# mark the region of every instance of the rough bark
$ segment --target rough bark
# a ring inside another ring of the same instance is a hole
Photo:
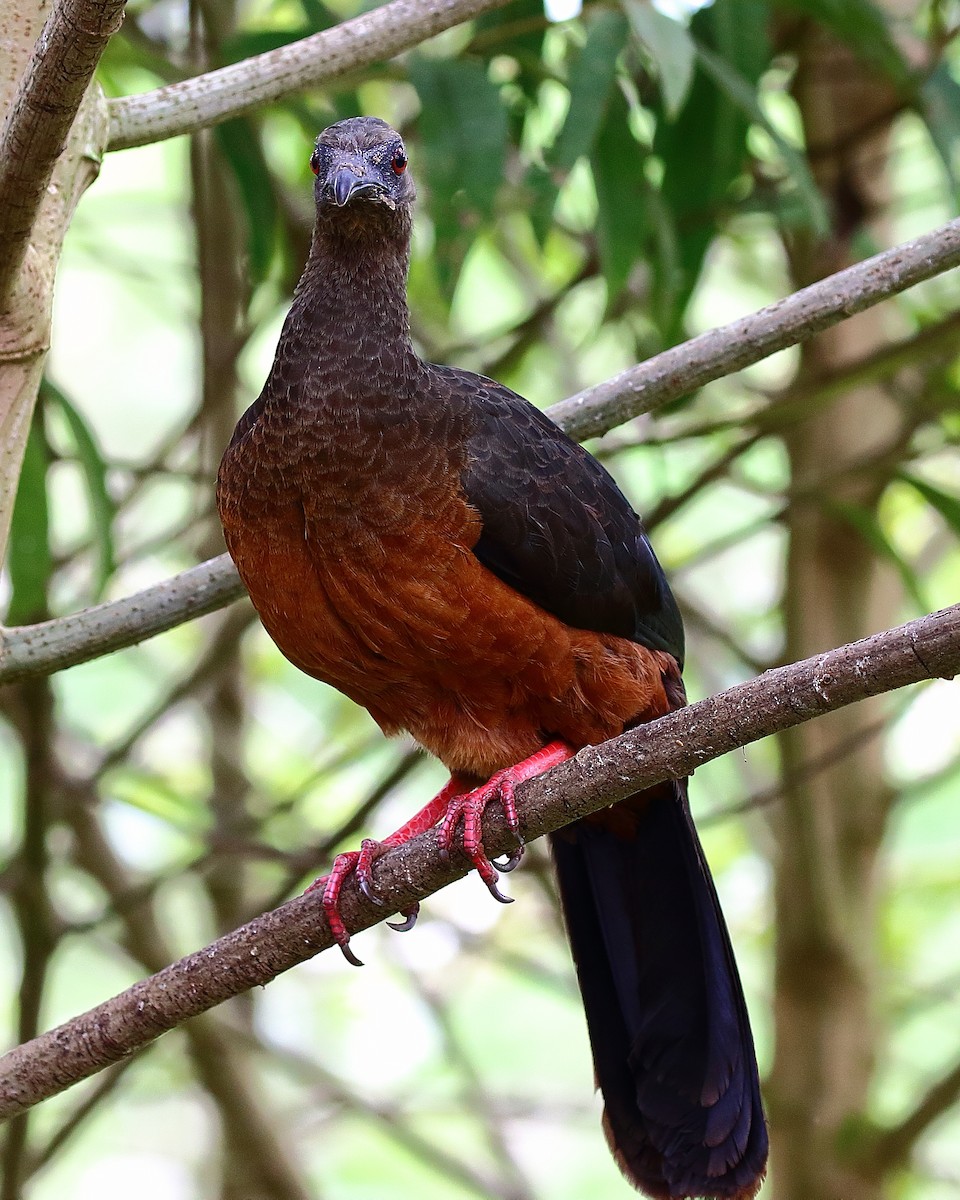
[[[61,0],[52,9],[28,61],[15,98],[9,108],[0,136],[0,297],[6,296],[21,267],[50,180],[103,50],[120,25],[126,0]]]
[[[49,339],[53,284],[62,241],[78,199],[97,173],[107,137],[106,109],[97,86],[86,87],[120,6],[100,0],[70,6],[71,19],[83,23],[86,10],[110,14],[103,29],[95,16],[85,55],[73,59],[68,37],[52,70],[40,68],[46,47],[35,48],[53,6],[42,0],[0,6],[0,110],[8,114],[0,141],[0,186],[6,215],[0,223],[0,253],[8,264],[19,263],[0,290],[0,561],[4,554],[24,449]],[[35,117],[49,109],[61,119],[76,114],[75,120],[54,119],[51,128],[70,131],[63,144],[38,132]],[[40,164],[27,170],[26,164],[36,151]],[[32,227],[26,235],[22,229],[32,215]]]
[[[192,132],[248,112],[289,93],[322,84],[357,69],[399,54],[449,28],[504,5],[508,0],[395,0],[324,31],[269,52],[148,93],[120,98],[111,103],[111,150],[129,148]]]
[[[518,789],[521,835],[529,841],[667,778],[689,775],[700,765],[735,748],[886,691],[933,677],[951,678],[960,670],[960,604],[900,627],[774,671],[633,730],[606,744],[581,750],[574,758]],[[0,1057],[0,1118],[13,1116],[134,1052],[165,1032],[329,948],[332,941],[315,891],[269,912],[77,1018]],[[349,880],[341,899],[346,926],[352,933],[381,921],[385,913],[404,910],[466,873],[466,862],[441,859],[434,830],[386,854],[377,864],[374,880],[385,906],[374,906]],[[514,838],[501,815],[491,812],[484,821],[484,846],[496,857],[514,848]]]

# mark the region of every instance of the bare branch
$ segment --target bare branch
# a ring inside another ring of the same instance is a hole
[[[829,327],[911,287],[960,265],[960,219],[955,219],[911,241],[903,243],[823,279],[748,316],[697,336],[552,407],[549,414],[578,440],[596,436],[629,419],[689,393],[710,382],[747,367],[780,350],[805,341]]]
[[[389,4],[360,15],[333,28],[241,62],[142,94],[116,99],[110,103],[111,131],[109,150],[124,149],[196,131],[247,112],[297,90],[321,85],[346,73],[392,57],[449,28],[504,5],[508,0],[393,0]]]
[[[668,778],[686,775],[721,754],[865,698],[929,678],[950,678],[960,670],[960,604],[896,628],[782,668],[633,730],[608,743],[582,750],[575,758],[520,789],[522,832],[528,841]],[[185,1020],[274,977],[330,946],[331,940],[316,893],[286,903],[62,1026],[15,1049],[0,1059],[0,1117],[11,1117],[123,1058]],[[466,864],[441,861],[434,831],[388,853],[377,865],[377,886],[392,912],[404,909],[466,873]],[[378,922],[385,913],[348,884],[342,905],[347,925],[354,932]],[[503,820],[493,813],[484,826],[484,845],[495,856],[511,849],[511,835]]]
[[[41,33],[0,136],[0,312],[12,284],[18,275],[43,197],[97,64],[111,36],[120,28],[126,0],[58,0]]]
[[[548,412],[568,433],[581,439],[601,433],[633,417],[675,400],[695,388],[755,362],[960,263],[960,223],[960,218],[823,280],[750,315],[696,337],[552,407]],[[132,597],[35,626],[0,630],[0,683],[55,671],[131,645],[233,601],[244,593],[231,563],[225,554]],[[193,585],[205,590],[201,596],[192,596]]]
[[[0,684],[65,668],[137,643],[189,620],[217,610],[245,595],[245,590],[228,555],[224,554],[180,573],[135,595],[40,624],[0,631]]]
[[[960,1060],[930,1087],[910,1114],[898,1124],[868,1137],[858,1155],[866,1169],[878,1178],[907,1162],[916,1143],[933,1123],[948,1111],[960,1098]]]

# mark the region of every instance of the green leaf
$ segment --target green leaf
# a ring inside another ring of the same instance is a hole
[[[560,188],[554,177],[537,162],[532,162],[527,169],[524,181],[526,191],[527,209],[534,233],[541,247],[544,246],[553,224],[553,215]]]
[[[548,165],[555,170],[567,173],[581,157],[591,152],[603,119],[615,80],[616,62],[626,40],[627,23],[619,13],[601,10],[589,21],[586,42],[570,67],[568,82],[570,101],[566,118],[554,142],[545,155]]]
[[[537,239],[543,245],[550,230],[555,204],[564,178],[580,158],[591,154],[615,84],[617,59],[626,41],[627,23],[622,14],[601,10],[587,18],[587,38],[582,48],[573,60],[568,74],[569,105],[564,122],[552,145],[545,151],[546,171],[537,163],[532,163],[524,180],[530,194],[529,213]]]
[[[875,513],[863,505],[839,500],[824,500],[825,507],[847,522],[862,535],[878,556],[892,564],[900,576],[907,593],[921,612],[929,612],[930,606],[924,595],[918,578],[912,567],[898,551],[886,535]]]
[[[910,77],[910,68],[892,37],[884,12],[869,0],[778,0],[778,6],[811,17],[830,30],[863,61],[873,66],[898,86],[907,85]]]
[[[82,415],[62,391],[48,380],[44,379],[41,393],[46,403],[60,409],[69,432],[84,478],[94,535],[98,549],[98,562],[93,599],[98,600],[115,569],[115,553],[112,529],[116,508],[107,488],[107,466],[93,434]]]
[[[671,121],[658,111],[653,151],[663,164],[663,178],[659,192],[662,214],[658,227],[671,230],[672,259],[655,260],[655,271],[671,273],[657,280],[658,304],[656,315],[666,345],[683,337],[682,318],[696,283],[708,248],[732,204],[733,185],[741,179],[748,189],[746,139],[750,121],[702,68],[697,70],[689,97],[678,117]],[[734,67],[751,88],[755,86],[769,62],[769,49],[765,34],[766,7],[762,0],[720,0],[696,13],[690,27],[697,43],[712,48]],[[743,205],[742,193],[735,202]]]
[[[647,208],[652,240],[650,255],[653,268],[652,310],[662,317],[661,328],[668,337],[671,332],[669,314],[674,313],[679,316],[689,296],[685,289],[686,278],[681,257],[681,242],[673,214],[664,200],[662,193],[648,187]]]
[[[591,165],[599,206],[597,230],[601,262],[610,301],[621,291],[637,258],[642,254],[649,233],[648,190],[644,167],[646,152],[632,135],[629,128],[627,102],[618,88],[613,93],[591,157]]]
[[[956,161],[960,144],[960,86],[945,63],[939,63],[923,83],[921,90],[921,111],[934,146],[944,165],[948,179],[955,196],[960,196],[960,185],[957,178]]]
[[[829,220],[823,199],[810,172],[805,155],[782,135],[769,120],[760,105],[754,87],[724,59],[700,44],[697,48],[698,62],[730,100],[739,107],[750,120],[762,128],[774,142],[783,158],[805,203],[806,214],[812,229],[820,235],[829,232]]]
[[[442,284],[449,292],[477,226],[492,215],[495,198],[503,178],[507,136],[507,115],[497,87],[490,82],[484,64],[475,60],[436,59],[420,54],[411,59],[408,72],[422,103],[418,126],[424,155],[428,205],[437,235],[437,260]]]
[[[675,118],[688,97],[694,76],[696,49],[688,30],[683,25],[667,16],[643,0],[621,0],[633,31],[647,53],[658,76],[665,110],[670,119]]]
[[[253,122],[242,117],[217,125],[214,131],[219,146],[236,179],[246,217],[248,254],[250,277],[254,283],[261,283],[268,274],[276,246],[279,228],[279,212],[272,178],[263,154],[257,130]]]
[[[219,48],[219,56],[225,64],[240,62],[252,57],[278,49],[309,36],[325,26],[316,27],[308,24],[292,28],[276,30],[244,30],[223,41]]]
[[[521,90],[528,103],[536,104],[538,90],[542,82],[542,64],[543,44],[549,25],[544,16],[543,0],[515,0],[480,15],[473,23],[474,32],[468,50],[471,57],[476,56],[488,61],[498,55],[510,55],[519,66],[519,74],[514,82]]]
[[[300,0],[301,7],[312,29],[316,31],[325,29],[337,23],[339,19],[321,0]]]
[[[411,64],[410,73],[423,105],[418,125],[423,142],[427,168],[432,189],[441,192],[487,217],[491,215],[496,194],[502,179],[506,147],[507,119],[498,88],[490,82],[484,64],[471,60],[437,60],[418,56]]]
[[[47,617],[47,593],[53,565],[49,541],[49,514],[46,481],[49,453],[43,429],[42,412],[39,407],[34,416],[29,433],[13,511],[7,561],[13,590],[6,619],[10,625],[29,624]]]
[[[932,507],[936,509],[947,523],[956,533],[960,534],[960,497],[944,492],[925,481],[905,472],[899,472],[898,477],[913,487]]]

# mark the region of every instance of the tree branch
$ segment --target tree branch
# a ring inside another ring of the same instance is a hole
[[[126,0],[58,0],[40,34],[0,136],[0,312],[20,269],[48,183],[96,67],[110,37],[120,28]]]
[[[820,332],[903,291],[960,264],[960,219],[955,219],[915,239],[892,248],[816,282],[748,316],[698,336],[551,407],[550,415],[572,436],[580,440],[600,434],[617,425],[755,363],[780,350],[806,341]]]
[[[960,1099],[960,1062],[957,1062],[931,1086],[910,1114],[898,1124],[867,1138],[857,1154],[858,1161],[877,1178],[906,1163],[916,1143],[931,1125],[943,1115]]]
[[[320,85],[349,72],[392,57],[453,26],[504,5],[509,0],[394,0],[386,5],[289,45],[151,92],[115,99],[110,104],[111,130],[109,149],[114,150],[137,146],[196,131],[247,112],[297,90]]]
[[[934,677],[950,678],[960,670],[960,604],[872,637],[775,670],[597,746],[584,749],[573,759],[520,789],[522,832],[528,841],[670,777],[683,776],[719,755],[872,695]],[[185,1020],[255,986],[262,985],[332,944],[316,893],[291,900],[69,1022],[9,1052],[0,1061],[0,1117],[11,1117],[123,1058]],[[387,854],[377,865],[377,885],[391,912],[407,908],[467,872],[465,862],[442,862],[434,830]],[[385,910],[369,903],[349,882],[342,901],[347,927],[355,932],[379,921]],[[484,826],[484,843],[495,856],[511,849],[511,835],[500,815],[492,814]]]
[[[579,439],[594,436],[634,416],[675,400],[694,389],[755,362],[960,263],[960,223],[960,218],[823,280],[761,310],[685,342],[549,409],[549,415],[568,432]],[[32,675],[50,673],[136,643],[233,601],[244,593],[231,562],[225,554],[131,597],[39,625],[0,630],[0,685]],[[193,587],[203,590],[194,597]]]
[[[39,674],[47,674],[138,643],[189,620],[217,610],[245,595],[245,590],[228,555],[223,554],[122,600],[106,603],[60,618],[29,626],[0,630],[0,685]]]

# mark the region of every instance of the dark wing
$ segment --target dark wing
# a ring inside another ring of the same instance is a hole
[[[672,654],[682,666],[684,645],[683,627],[677,605],[636,513],[605,469],[545,415],[512,391],[483,377],[458,369],[437,367],[436,372],[449,389],[468,404],[470,432],[462,481],[468,501],[479,513],[484,527],[474,550],[476,557],[502,580],[572,627],[614,634]]]

